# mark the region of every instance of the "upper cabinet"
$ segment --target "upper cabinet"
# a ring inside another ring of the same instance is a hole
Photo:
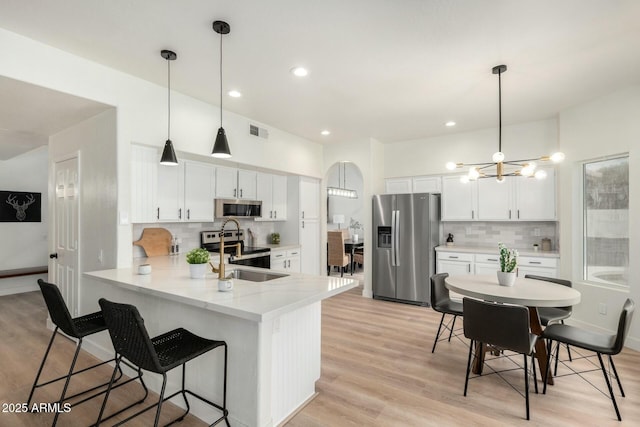
[[[147,223],[157,221],[156,213],[157,201],[157,170],[159,165],[158,158],[158,152],[156,148],[148,147],[137,145],[131,145],[131,180],[132,184],[131,193],[131,222],[136,223]]]
[[[412,178],[412,183],[413,193],[440,193],[442,190],[442,178],[439,176],[423,176],[421,177],[416,177]]]
[[[442,178],[441,216],[443,221],[452,220],[460,220],[469,221],[477,219],[477,182],[461,183],[459,176],[447,176]]]
[[[214,217],[213,209],[215,194],[215,167],[211,164],[187,161],[185,161],[184,186],[184,219],[188,221],[212,221]]]
[[[539,180],[534,178],[518,177],[506,177],[503,183],[499,183],[494,179],[488,178],[461,184],[458,176],[442,177],[443,188],[442,193],[442,220],[449,221],[544,221],[556,221],[556,209],[555,172],[553,168],[545,168],[547,178]]]
[[[240,199],[257,200],[257,172],[225,167],[216,167],[216,198]]]
[[[257,200],[262,201],[262,216],[259,220],[269,221],[286,220],[287,216],[287,176],[279,175],[258,172],[257,175]]]
[[[385,190],[387,194],[403,194],[412,192],[412,178],[393,178],[391,179],[385,179]]]
[[[300,193],[300,219],[304,220],[307,219],[319,219],[320,215],[319,201],[320,197],[320,186],[318,180],[301,176],[299,189]]]
[[[180,221],[183,219],[184,193],[184,162],[180,162],[177,166],[158,165],[157,180],[158,184],[157,188],[159,189],[157,197],[158,206],[157,207],[157,221]],[[160,157],[156,160],[159,164]]]

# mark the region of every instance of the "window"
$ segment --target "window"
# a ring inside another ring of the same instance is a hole
[[[586,162],[583,167],[584,197],[584,236],[583,279],[592,282],[628,286],[629,242],[629,178],[628,155]]]

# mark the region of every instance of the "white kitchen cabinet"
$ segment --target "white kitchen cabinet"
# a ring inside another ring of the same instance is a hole
[[[157,186],[158,190],[157,199],[157,221],[170,221],[174,222],[183,220],[184,190],[184,162],[180,162],[177,166],[159,165],[157,169]],[[158,155],[158,163],[160,158]]]
[[[437,273],[450,273],[448,275],[473,274],[474,255],[469,253],[447,252],[437,252],[437,262],[436,269]]]
[[[184,164],[184,211],[183,219],[187,221],[213,221],[214,215],[215,181],[215,167],[210,164],[197,162],[185,161]]]
[[[513,183],[514,179],[506,177],[503,182],[497,182],[497,180],[492,178],[481,179],[477,181],[477,199],[478,203],[477,210],[477,220],[487,221],[495,220],[506,221],[511,220],[515,212],[513,212]],[[514,178],[517,179],[525,179],[523,178]]]
[[[523,277],[528,274],[557,278],[558,258],[539,257],[522,256],[518,258],[517,277]]]
[[[300,273],[320,275],[320,225],[318,219],[300,219],[300,225],[299,234],[301,250],[300,259]]]
[[[300,177],[299,196],[300,203],[299,210],[301,220],[308,219],[319,219],[320,215],[320,182],[316,179],[304,177]]]
[[[131,223],[148,223],[157,221],[156,213],[157,203],[157,183],[158,153],[157,149],[153,147],[148,147],[132,144],[131,147],[131,180],[132,184],[131,193]]]
[[[477,181],[462,183],[459,176],[447,176],[442,178],[441,215],[443,221],[452,221],[461,220],[468,221],[477,219]]]
[[[474,270],[476,275],[495,274],[500,268],[499,259],[499,255],[495,254],[475,254],[474,259]]]
[[[395,178],[385,179],[385,190],[387,194],[401,194],[412,193],[413,188],[412,177],[407,177],[405,178]]]
[[[300,248],[296,248],[294,249],[283,249],[271,250],[271,269],[275,271],[279,271],[293,273],[300,273]]]
[[[224,167],[216,167],[216,180],[215,184],[216,190],[216,198],[239,199],[256,200],[257,194],[257,172],[239,169]]]
[[[421,177],[414,177],[412,180],[412,189],[413,193],[440,193],[442,189],[442,178],[439,176],[423,176]]]
[[[556,208],[556,193],[555,170],[552,168],[543,168],[547,173],[547,178],[539,180],[534,178],[520,178],[515,181],[515,189],[516,219],[522,220],[535,221],[546,220],[553,221],[557,219]]]
[[[262,201],[262,215],[260,220],[268,220],[272,221],[279,220],[286,220],[287,216],[287,176],[264,173],[257,173],[257,195],[256,199]]]

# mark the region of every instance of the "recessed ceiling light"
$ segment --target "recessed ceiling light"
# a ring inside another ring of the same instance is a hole
[[[326,135],[330,135],[331,132],[328,130],[323,130],[322,132],[321,130],[321,135],[328,136]]]
[[[230,90],[228,93],[229,96],[236,98],[241,97],[242,95],[239,91],[235,90]]]
[[[290,70],[292,74],[293,74],[298,77],[303,77],[308,75],[308,71],[306,68],[302,67],[295,67]]]
[[[445,126],[450,127],[452,127],[456,125],[456,122],[454,121],[449,121],[445,123]]]

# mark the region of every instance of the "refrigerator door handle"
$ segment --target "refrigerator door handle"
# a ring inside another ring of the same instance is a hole
[[[392,211],[391,226],[391,264],[392,266],[396,266],[396,253],[395,238],[396,230],[395,232],[396,216],[396,211],[394,210]]]
[[[395,230],[393,235],[395,240],[395,266],[399,266],[400,264],[399,244],[400,224],[400,211],[396,209],[395,222]]]

